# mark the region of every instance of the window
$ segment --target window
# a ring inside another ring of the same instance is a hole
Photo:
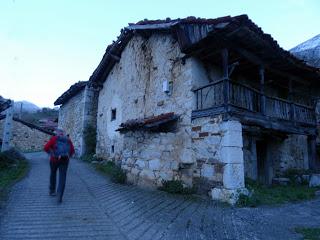
[[[114,145],[112,145],[111,148],[111,152],[114,153]]]
[[[116,108],[112,109],[111,110],[111,121],[117,120],[116,119]]]

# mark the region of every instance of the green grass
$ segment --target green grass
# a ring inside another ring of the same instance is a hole
[[[247,181],[246,187],[251,191],[251,196],[240,195],[237,205],[240,207],[255,207],[261,205],[270,205],[281,204],[291,202],[296,202],[313,199],[315,196],[315,192],[320,188],[310,188],[306,185],[300,185],[278,186],[265,186],[249,180],[245,180]]]
[[[11,150],[3,153],[0,153],[0,200],[4,200],[5,197],[7,192],[12,185],[19,180],[25,176],[28,170],[28,164],[25,158],[15,150]]]
[[[303,239],[306,240],[320,240],[320,228],[310,228],[299,227],[295,228],[295,230],[296,232],[301,234],[303,235]]]
[[[178,180],[171,180],[169,181],[163,181],[163,184],[160,188],[159,186],[159,190],[164,191],[170,193],[177,194],[181,194],[186,195],[193,194],[197,191],[195,190],[197,189],[193,188],[184,187],[182,181]]]
[[[100,163],[95,165],[96,170],[110,177],[112,182],[123,184],[127,183],[126,182],[126,175],[124,171],[118,166],[116,166],[114,162],[109,161],[105,163]]]

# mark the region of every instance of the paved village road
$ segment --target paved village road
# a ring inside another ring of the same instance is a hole
[[[246,208],[240,209],[222,206],[207,200],[200,200],[188,197],[174,196],[162,192],[142,190],[136,187],[113,184],[82,162],[72,159],[67,178],[67,185],[63,203],[59,206],[53,197],[48,196],[48,177],[49,169],[47,157],[44,153],[27,154],[31,164],[31,170],[26,178],[14,186],[7,205],[0,221],[0,240],[17,239],[60,239],[159,239],[257,239],[300,239],[299,235],[295,234],[293,230],[294,226],[320,226],[320,199],[298,204],[290,204],[280,207]]]

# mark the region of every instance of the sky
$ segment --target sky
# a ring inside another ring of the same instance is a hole
[[[288,50],[320,33],[320,0],[267,0],[263,1],[253,0],[165,0],[157,1],[143,0],[0,0],[0,95],[17,101],[24,100],[32,102],[41,107],[53,107],[53,102],[74,83],[83,80],[88,80],[100,61],[108,44],[112,43],[120,33],[120,29],[131,23],[146,19],[181,18],[191,16],[206,18],[214,18],[229,15],[234,16],[246,13],[265,33],[269,33],[284,49]]]

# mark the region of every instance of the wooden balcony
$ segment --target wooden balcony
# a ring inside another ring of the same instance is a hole
[[[211,116],[222,114],[225,119],[235,119],[247,125],[254,125],[269,129],[279,130],[284,132],[302,134],[315,134],[315,128],[316,124],[315,111],[314,107],[301,104],[291,101],[265,95],[263,92],[242,83],[232,81],[228,78],[224,78],[194,90],[196,97],[196,108],[192,114],[192,118]]]

